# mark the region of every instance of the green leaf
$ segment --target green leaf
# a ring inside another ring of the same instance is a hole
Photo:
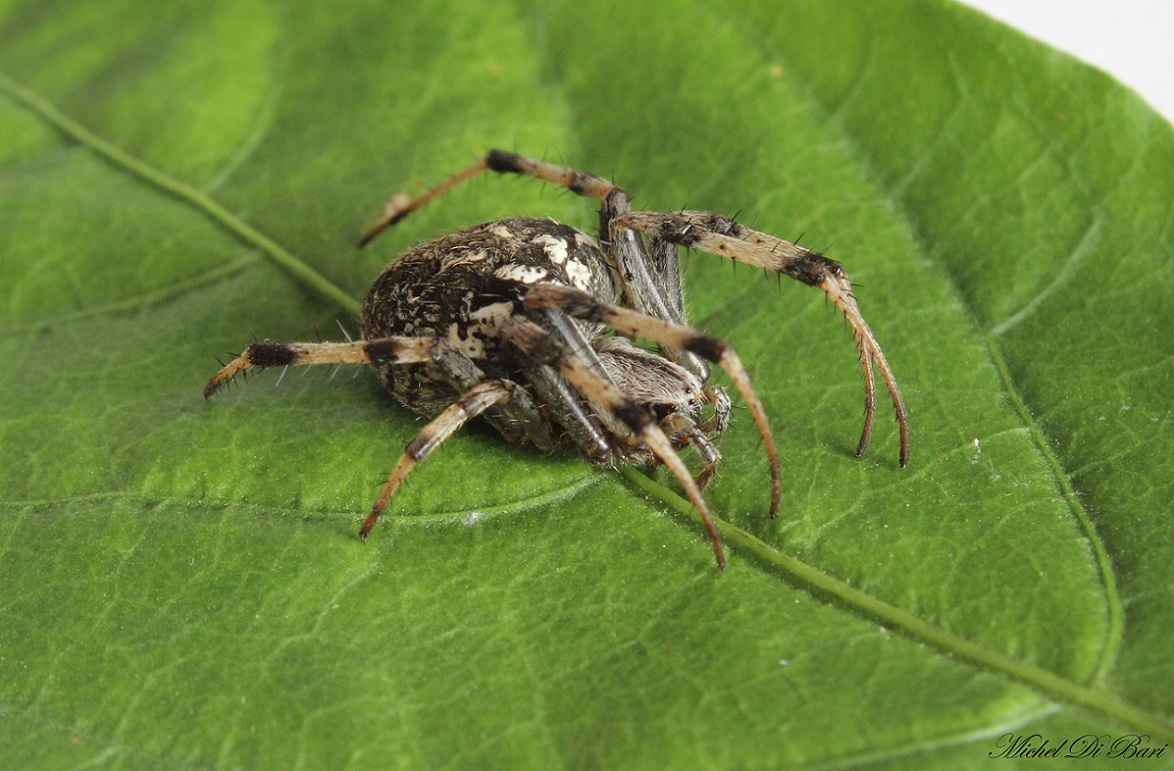
[[[0,759],[5,767],[623,767],[627,768],[986,767],[1005,733],[1071,742],[1081,735],[1146,735],[1142,747],[1163,748],[1174,736],[1171,484],[1174,293],[1174,131],[1135,96],[1106,77],[963,8],[935,0],[874,2],[549,3],[201,3],[10,3],[0,3],[0,707]],[[592,202],[517,179],[479,177],[359,252],[352,242],[392,193],[437,182],[495,145],[557,159],[616,178],[645,209],[712,208],[829,252],[852,274],[863,310],[894,366],[912,414],[914,450],[910,468],[898,469],[895,426],[880,420],[869,455],[854,460],[862,392],[851,338],[818,293],[695,253],[686,258],[692,322],[734,343],[767,406],[785,459],[782,516],[767,520],[767,463],[745,410],[722,441],[723,473],[707,494],[732,556],[723,574],[668,474],[594,469],[571,453],[542,456],[470,427],[417,469],[365,545],[354,534],[396,457],[422,424],[383,395],[372,375],[264,374],[206,404],[199,393],[222,355],[255,339],[340,339],[372,277],[402,248],[465,224],[524,212],[593,227]]]

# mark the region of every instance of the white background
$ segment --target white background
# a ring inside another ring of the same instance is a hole
[[[1139,93],[1169,121],[1174,122],[1174,0],[964,0],[964,3],[1107,72]]]

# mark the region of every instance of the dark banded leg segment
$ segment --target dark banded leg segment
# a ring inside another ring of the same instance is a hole
[[[619,419],[677,479],[698,512],[710,538],[718,567],[724,570],[725,560],[719,532],[698,485],[674,447],[672,441],[658,425],[651,411],[624,395],[615,384],[586,364],[546,330],[525,318],[515,316],[504,323],[500,330],[501,337],[537,361],[557,368],[584,398],[601,410]]]
[[[475,386],[423,427],[417,435],[405,448],[369,515],[360,529],[359,536],[364,541],[406,477],[417,464],[423,461],[438,447],[468,421],[476,417],[492,406],[508,402],[513,395],[521,390],[517,384],[507,380],[490,380]]]
[[[435,339],[423,337],[389,337],[379,339],[340,343],[293,343],[265,341],[254,343],[215,374],[204,389],[205,399],[210,398],[222,386],[241,373],[255,367],[260,368],[297,365],[344,364],[370,364],[374,361],[394,361],[400,363],[421,363],[431,361]]]
[[[525,306],[533,308],[555,308],[573,317],[604,324],[621,333],[647,339],[693,353],[722,367],[736,387],[751,411],[763,440],[768,457],[771,477],[771,494],[770,517],[777,517],[781,495],[781,474],[779,456],[764,408],[734,350],[724,341],[678,325],[629,309],[602,302],[585,292],[568,286],[553,284],[536,284],[524,298]]]

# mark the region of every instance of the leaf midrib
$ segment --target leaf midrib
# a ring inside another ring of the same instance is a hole
[[[1037,690],[1054,699],[1074,703],[1153,735],[1174,739],[1174,728],[1160,717],[1120,699],[1105,690],[1085,686],[1041,668],[992,651],[934,625],[898,607],[861,592],[814,567],[781,552],[733,524],[713,518],[726,544],[746,550],[760,566],[826,602],[878,621],[936,649],[978,667],[994,671]],[[60,133],[94,152],[120,171],[131,174],[156,189],[188,205],[261,253],[311,292],[357,316],[360,303],[268,237],[248,225],[203,192],[172,177],[125,152],[56,109],[52,104],[0,72],[0,90]],[[701,523],[692,505],[661,484],[640,474],[636,469],[624,466],[616,470],[626,481],[680,514]],[[1038,427],[1028,421],[1034,437],[1044,438]],[[1071,507],[1076,499],[1069,485],[1066,496]]]

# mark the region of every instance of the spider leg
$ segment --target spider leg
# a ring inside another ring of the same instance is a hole
[[[508,401],[523,390],[516,384],[507,380],[490,380],[474,386],[456,401],[423,427],[417,435],[405,448],[368,516],[360,529],[359,538],[365,540],[403,481],[413,468],[468,421],[491,407]]]
[[[344,364],[371,364],[375,360],[393,360],[400,363],[421,363],[430,361],[434,339],[422,337],[389,337],[380,339],[341,343],[295,343],[268,341],[255,342],[216,373],[204,388],[205,399],[210,398],[227,382],[251,368],[295,365]]]
[[[464,182],[488,170],[503,173],[512,173],[531,177],[562,186],[578,194],[606,200],[613,191],[620,190],[614,183],[596,175],[548,163],[513,153],[494,149],[476,162],[455,174],[418,197],[413,198],[402,192],[392,197],[386,206],[383,217],[362,236],[358,246],[364,246],[385,230],[418,209]]]
[[[624,395],[614,383],[583,361],[578,352],[571,349],[540,325],[516,315],[504,323],[500,330],[501,336],[538,362],[556,367],[583,396],[605,413],[621,421],[674,475],[699,513],[711,541],[718,566],[724,570],[725,560],[718,530],[700,489],[675,449],[671,440],[658,425],[650,410]]]
[[[730,218],[706,212],[683,211],[671,213],[632,212],[613,219],[611,225],[613,233],[631,229],[677,245],[697,248],[738,262],[773,271],[822,290],[844,315],[852,328],[865,382],[865,423],[856,453],[859,458],[866,451],[871,435],[875,411],[874,365],[879,370],[894,407],[900,435],[899,463],[903,467],[907,465],[909,454],[908,414],[895,377],[876,339],[861,313],[852,292],[851,284],[841,265],[823,255],[782,239],[744,227]]]
[[[435,365],[448,383],[460,394],[486,380],[485,375],[475,363],[441,338],[422,337],[392,337],[343,343],[293,343],[266,341],[254,343],[215,374],[204,389],[205,398],[211,398],[226,382],[254,367],[326,364],[336,366],[343,364],[430,363]],[[525,390],[518,390],[511,399],[490,411],[485,417],[509,442],[518,443],[525,437],[541,450],[551,450],[555,445],[548,423]]]
[[[763,440],[769,460],[771,479],[770,517],[777,517],[781,495],[781,473],[778,453],[764,408],[734,350],[725,342],[696,331],[639,312],[602,302],[580,290],[558,284],[538,284],[533,286],[524,299],[526,306],[533,308],[555,308],[573,317],[604,324],[623,334],[642,337],[688,351],[720,365],[730,378],[750,409]]]

